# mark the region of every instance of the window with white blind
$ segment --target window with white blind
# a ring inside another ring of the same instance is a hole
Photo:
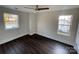
[[[70,29],[72,21],[72,15],[61,15],[61,17],[60,15],[58,19],[59,19],[58,25],[58,29],[57,33],[60,34],[69,36],[70,34]]]

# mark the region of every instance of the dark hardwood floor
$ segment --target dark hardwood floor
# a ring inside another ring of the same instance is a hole
[[[62,43],[54,40],[52,40],[48,38],[35,34],[31,36],[30,35],[26,35],[24,36],[11,41],[3,44],[1,45],[0,46],[0,54],[74,54],[78,53],[74,50],[73,46]]]

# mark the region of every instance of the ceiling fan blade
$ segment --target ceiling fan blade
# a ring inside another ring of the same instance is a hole
[[[36,8],[24,7],[25,8],[29,9],[33,9],[37,11],[44,10],[48,10],[50,8],[39,8],[37,4],[36,7]]]
[[[35,9],[33,8],[27,7],[23,7],[29,9]]]
[[[50,8],[39,8],[36,10],[48,10]]]

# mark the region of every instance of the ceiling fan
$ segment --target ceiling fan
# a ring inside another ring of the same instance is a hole
[[[48,7],[43,8],[39,8],[39,6],[37,4],[35,8],[25,7],[24,8],[30,9],[34,9],[36,11],[46,10],[50,10],[49,9]]]

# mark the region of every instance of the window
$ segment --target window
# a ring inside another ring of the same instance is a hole
[[[4,13],[4,17],[5,29],[11,29],[18,28],[19,27],[18,22],[18,15],[6,13]]]
[[[59,16],[59,20],[58,27],[58,34],[61,34],[69,36],[70,34],[70,28],[72,20],[72,15],[61,15],[63,16]]]

